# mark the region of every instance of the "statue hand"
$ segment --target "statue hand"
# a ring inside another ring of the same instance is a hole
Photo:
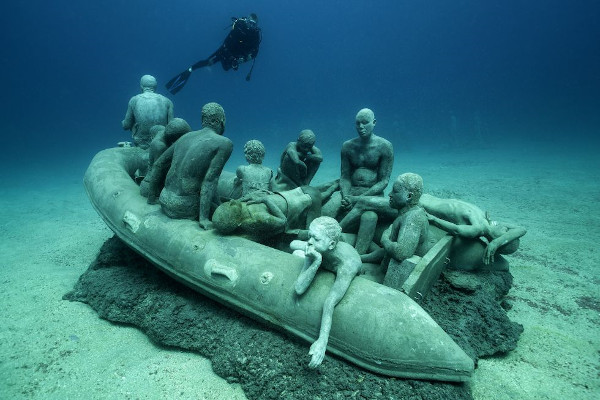
[[[497,246],[493,243],[489,243],[486,248],[484,253],[483,260],[484,265],[489,265],[494,262],[495,257],[495,253],[497,249]]]
[[[347,210],[349,210],[352,206],[352,204],[348,198],[353,196],[344,196],[341,201],[341,205],[342,209]]]
[[[352,206],[353,206],[357,203],[359,196],[355,196],[349,195],[345,197],[345,198],[352,208]]]
[[[322,255],[315,249],[313,245],[307,243],[305,251],[306,256],[310,257],[311,258],[320,265],[322,261]]]
[[[310,348],[309,355],[312,355],[309,365],[310,368],[315,368],[319,366],[322,362],[324,358],[326,349],[326,341],[322,340],[323,339],[319,339],[313,343]]]

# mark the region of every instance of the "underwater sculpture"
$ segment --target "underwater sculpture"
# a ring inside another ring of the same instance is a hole
[[[485,212],[475,205],[459,199],[449,199],[437,197],[423,193],[419,200],[419,205],[425,210],[429,225],[429,242],[431,246],[446,235],[451,234],[453,238],[448,264],[449,268],[469,271],[480,270],[508,270],[508,262],[500,255],[513,253],[518,249],[520,237],[526,234],[526,229],[516,225],[508,223],[493,221],[489,218],[489,213]],[[375,212],[381,220],[393,220],[398,214],[398,210],[391,207],[388,200],[382,197],[364,196],[357,196],[352,199],[354,203],[351,210],[340,223],[343,227],[345,220],[355,220],[367,212]],[[379,262],[380,253],[374,252],[363,256],[363,262]],[[362,231],[368,237],[373,237],[376,233]]]
[[[274,188],[280,191],[293,189],[297,187],[309,185],[316,173],[323,159],[322,154],[319,148],[315,146],[316,140],[316,136],[312,130],[306,129],[301,131],[297,141],[288,143],[280,158],[280,163],[274,183]]]
[[[146,198],[148,195],[148,181],[142,181],[151,169],[154,163],[166,149],[171,146],[180,136],[192,130],[186,121],[180,118],[173,118],[167,125],[166,127],[161,125],[154,125],[150,130],[150,135],[152,140],[148,148],[147,147],[148,152],[147,156],[148,160],[146,168],[136,171],[135,177],[136,181],[141,183],[141,192]]]
[[[375,116],[372,110],[365,108],[359,111],[355,118],[356,130],[359,136],[343,143],[341,153],[341,172],[339,182],[339,191],[333,193],[328,201],[323,206],[323,214],[337,218],[340,211],[349,212],[352,203],[351,196],[383,196],[383,191],[387,187],[390,177],[394,160],[394,153],[392,144],[387,140],[374,134],[376,122]]]
[[[166,149],[154,163],[150,172],[144,179],[144,192],[152,204],[158,198],[164,212],[171,218],[199,219],[199,225],[204,229],[208,229],[212,226],[209,218],[217,192],[218,179],[233,150],[233,144],[230,139],[222,136],[225,130],[225,113],[222,107],[216,103],[206,103],[202,109],[202,130],[189,132],[180,137],[174,144]]]
[[[122,123],[123,129],[131,131],[134,144],[145,149],[149,147],[152,137],[149,130],[155,125],[161,125],[166,126],[173,117],[174,107],[172,102],[167,98],[155,92],[157,85],[156,79],[150,75],[143,75],[140,81],[140,85],[142,93],[132,97],[129,101],[125,117]]]
[[[399,176],[394,183],[389,199],[390,206],[398,211],[398,215],[388,229],[382,234],[381,241],[385,254],[382,264],[387,270],[384,281],[384,285],[400,289],[412,270],[412,266],[404,261],[416,254],[422,256],[429,250],[430,244],[428,236],[429,226],[425,212],[418,204],[423,188],[423,180],[418,174],[406,173]]]
[[[496,253],[501,254],[512,254],[518,249],[520,237],[524,236],[527,232],[525,228],[516,225],[491,220],[489,213],[485,212],[475,205],[462,200],[454,199],[442,199],[425,193],[421,198],[420,203],[427,212],[429,221],[443,230],[459,237],[461,242],[456,245],[463,248],[455,252],[458,259],[459,253],[463,253],[463,260],[466,252],[474,253],[476,247],[481,250],[482,243],[485,247],[482,257],[477,258],[483,262],[483,268],[504,269],[509,266],[501,259],[496,257]],[[477,263],[468,263],[464,262],[456,264],[457,268],[468,269],[475,269],[481,265]],[[466,249],[467,245],[471,249]]]
[[[149,155],[149,169],[165,150],[171,146],[178,139],[186,133],[190,132],[192,130],[188,123],[181,118],[173,118],[165,127],[159,126],[163,128],[158,130],[155,135],[152,135],[152,140],[148,149]],[[152,131],[156,126],[151,129]]]
[[[309,353],[312,357],[309,366],[314,368],[321,364],[324,358],[332,323],[334,308],[344,296],[353,279],[360,271],[362,264],[360,256],[352,246],[340,240],[342,230],[337,221],[331,217],[321,216],[312,221],[309,227],[309,237],[308,241],[295,240],[291,242],[290,246],[294,253],[304,258],[304,264],[301,272],[296,281],[294,288],[297,295],[303,295],[313,281],[318,270],[321,266],[336,275],[335,279],[328,294],[323,306],[319,335],[316,341],[311,345]]]
[[[316,189],[308,186],[281,192],[272,192],[260,190],[251,192],[241,199],[227,201],[218,206],[212,217],[213,226],[220,234],[244,234],[256,241],[261,242],[281,233],[302,230],[306,230],[313,219],[320,216],[321,204],[320,192]]]
[[[244,144],[244,154],[248,164],[239,166],[236,170],[236,176],[232,193],[229,197],[236,198],[247,195],[253,191],[260,190],[267,191],[271,190],[271,183],[273,176],[273,171],[262,164],[265,156],[265,148],[261,141],[252,139]]]
[[[197,222],[189,219],[173,219],[164,214],[158,204],[149,204],[143,196],[133,178],[135,171],[146,163],[144,151],[138,147],[109,149],[99,152],[91,162],[84,178],[85,187],[92,204],[110,228],[129,246],[170,276],[206,295],[249,316],[284,330],[313,343],[322,325],[320,314],[336,277],[329,271],[319,271],[306,291],[300,298],[295,294],[294,285],[304,266],[304,260],[292,254],[236,236],[221,236],[214,230],[200,229]],[[466,381],[474,369],[473,361],[416,302],[402,292],[358,276],[353,279],[342,301],[335,307],[327,347],[328,351],[370,371],[386,375],[409,378],[451,381]]]

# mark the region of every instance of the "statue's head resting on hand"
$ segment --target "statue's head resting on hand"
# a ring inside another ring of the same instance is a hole
[[[309,237],[308,244],[314,247],[316,251],[320,253],[333,250],[336,246],[340,239],[342,230],[338,222],[333,218],[326,216],[321,216],[312,221],[309,227]]]

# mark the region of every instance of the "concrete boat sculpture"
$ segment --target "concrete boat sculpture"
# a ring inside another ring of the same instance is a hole
[[[126,244],[173,278],[209,297],[250,317],[291,333],[312,343],[318,335],[323,303],[335,276],[328,271],[320,271],[306,294],[301,297],[295,295],[293,285],[304,263],[299,257],[240,237],[219,235],[214,232],[200,229],[197,221],[171,219],[163,214],[159,205],[151,205],[139,194],[139,187],[132,178],[136,170],[144,165],[143,151],[137,148],[114,148],[100,151],[92,161],[85,175],[84,184],[92,204],[106,223]],[[467,381],[475,367],[473,361],[419,305],[404,293],[360,277],[355,278],[341,302],[336,306],[327,350],[332,353],[370,371],[396,377],[448,381]]]

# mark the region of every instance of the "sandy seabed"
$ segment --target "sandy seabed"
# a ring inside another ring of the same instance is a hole
[[[61,300],[96,256],[101,246],[112,234],[92,208],[82,186],[84,163],[17,172],[5,168],[0,176],[0,235],[0,284],[2,300],[0,304],[0,398],[71,399],[85,398],[104,399],[122,398],[245,399],[239,386],[228,384],[212,372],[210,362],[195,354],[156,346],[135,328],[113,324],[101,319],[85,304]],[[600,163],[591,152],[545,151],[523,148],[518,151],[436,152],[397,153],[393,176],[403,172],[416,172],[423,176],[427,192],[467,200],[491,212],[493,218],[522,225],[528,230],[517,253],[509,258],[515,283],[507,297],[513,307],[508,316],[525,327],[517,349],[502,357],[481,360],[470,384],[475,399],[600,399],[600,248]],[[338,152],[328,156],[315,181],[324,181],[339,174]]]

